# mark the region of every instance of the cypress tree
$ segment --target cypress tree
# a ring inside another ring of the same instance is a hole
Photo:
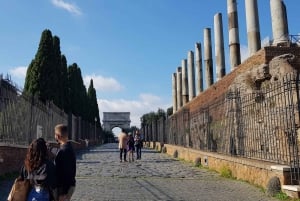
[[[24,89],[24,93],[30,95],[30,94],[34,94],[36,93],[38,88],[37,84],[38,83],[33,81],[36,80],[37,80],[37,75],[35,67],[34,62],[34,60],[32,60],[28,68],[27,69],[25,80]]]
[[[83,82],[81,75],[81,70],[80,73],[80,77],[82,81],[82,85],[80,87],[80,100],[82,109],[82,113],[81,114],[83,115],[81,115],[84,120],[88,120],[89,104],[87,93],[87,90]]]
[[[49,100],[49,101],[53,100],[54,92],[51,86],[55,80],[55,75],[53,72],[53,64],[54,59],[53,50],[53,41],[52,34],[50,30],[44,30],[42,34],[39,46],[38,51],[35,57],[35,65],[39,74],[38,79],[39,89],[38,89],[40,96],[39,98],[43,101]]]
[[[70,112],[74,114],[74,115],[78,115],[79,113],[77,106],[79,105],[77,97],[78,93],[77,92],[77,80],[76,76],[77,64],[75,63],[68,67],[68,85],[70,89],[69,93],[70,107]]]
[[[61,95],[60,95],[62,103],[62,107],[66,113],[70,112],[70,108],[69,103],[70,105],[69,94],[68,77],[67,59],[66,59],[65,55],[62,55],[61,58],[61,83],[60,81],[61,87],[60,85],[61,91],[60,89]]]
[[[54,36],[53,39],[53,64],[51,72],[53,79],[52,85],[50,86],[53,93],[53,97],[52,97],[54,104],[61,108],[63,108],[63,97],[62,80],[62,64],[60,46],[60,39],[56,36]]]
[[[35,56],[35,58],[31,63],[27,71],[26,79],[24,88],[26,93],[37,96],[40,100],[44,101],[49,100],[53,100],[54,92],[51,86],[55,80],[55,75],[53,72],[53,63],[54,59],[53,48],[53,40],[51,31],[46,29],[42,33],[40,41],[38,50]]]
[[[95,116],[96,118],[96,124],[99,128],[101,126],[100,122],[99,111],[97,100],[96,91],[93,85],[93,81],[91,78],[87,94],[89,103],[89,113],[88,117],[90,122],[95,122]]]
[[[69,92],[70,102],[70,110],[74,115],[79,116],[86,120],[88,115],[87,116],[87,112],[86,108],[88,104],[87,99],[87,94],[86,89],[84,85],[80,69],[76,63],[73,63],[68,69],[68,84],[70,88],[70,94]]]
[[[97,124],[100,128],[100,121],[99,112],[96,95],[96,92],[93,86],[93,81],[91,80],[89,91],[87,91],[82,78],[81,71],[78,65],[74,62],[68,69],[67,64],[67,60],[65,56],[61,54],[60,47],[60,39],[56,36],[52,37],[51,31],[46,29],[42,33],[38,49],[34,59],[31,62],[27,70],[24,88],[24,93],[36,96],[41,100],[45,102],[47,101],[51,101],[66,112],[70,112],[77,116],[81,116],[85,120],[87,120],[94,124],[96,116],[97,120]]]

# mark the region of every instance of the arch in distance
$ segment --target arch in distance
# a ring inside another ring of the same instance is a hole
[[[112,131],[113,128],[118,127],[122,129],[129,129],[130,127],[131,120],[130,119],[130,112],[103,112],[103,121],[102,119],[103,125],[103,129],[107,131]]]

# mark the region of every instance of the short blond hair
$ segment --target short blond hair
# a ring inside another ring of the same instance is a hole
[[[59,124],[55,126],[55,132],[56,132],[62,136],[63,137],[68,137],[68,126],[64,124]]]

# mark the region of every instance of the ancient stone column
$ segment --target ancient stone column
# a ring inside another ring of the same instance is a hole
[[[189,101],[188,88],[188,78],[187,65],[187,61],[188,60],[184,59],[182,61],[182,93],[183,105],[184,105]]]
[[[231,66],[231,70],[232,70],[241,63],[240,48],[239,38],[238,21],[237,4],[236,0],[227,0],[228,23],[229,37],[230,60]]]
[[[270,0],[271,15],[272,23],[273,41],[273,45],[278,45],[276,44],[288,42],[289,38],[288,27],[287,17],[286,8],[284,2],[281,0]]]
[[[219,81],[225,74],[225,62],[224,43],[223,30],[222,15],[221,13],[217,13],[214,17],[214,30],[215,48],[216,66],[216,81]]]
[[[187,60],[188,66],[188,80],[189,96],[189,101],[191,101],[195,96],[195,77],[194,60],[194,55],[193,51],[189,51],[188,54],[188,62]]]
[[[183,68],[179,67],[177,69],[177,110],[179,110],[182,106],[182,69]]]
[[[257,0],[245,0],[245,8],[246,16],[247,32],[248,46],[249,54],[250,56],[256,53],[261,47],[260,30],[259,25],[258,8],[257,4]]]
[[[212,52],[211,35],[211,29],[209,28],[205,28],[204,31],[204,63],[206,71],[206,87],[209,88],[213,83],[213,67]]]
[[[173,109],[173,115],[177,110],[177,73],[173,73],[172,76],[172,93]]]
[[[196,81],[197,95],[199,95],[203,90],[203,81],[202,64],[202,58],[201,43],[196,43],[195,45],[196,61]]]

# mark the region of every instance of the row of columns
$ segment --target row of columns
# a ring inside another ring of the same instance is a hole
[[[194,52],[189,50],[187,59],[182,59],[181,66],[177,68],[177,72],[172,74],[173,114],[184,105],[193,99],[195,96],[200,94],[203,90],[203,71],[202,60],[201,43],[195,43],[195,65],[194,62]],[[227,0],[228,29],[229,33],[229,46],[231,70],[234,70],[241,62],[238,21],[237,4],[237,0]],[[272,44],[276,46],[289,41],[286,9],[283,0],[270,0],[270,5],[272,22],[273,42]],[[254,54],[261,48],[261,44],[257,0],[245,0],[245,6],[247,30],[248,48],[250,56]],[[214,35],[215,49],[216,71],[216,81],[218,81],[225,76],[225,58],[224,43],[222,13],[217,13],[214,17]],[[204,60],[206,87],[209,88],[213,83],[213,62],[212,53],[211,28],[204,28]],[[196,81],[195,78],[195,69],[196,71]]]

